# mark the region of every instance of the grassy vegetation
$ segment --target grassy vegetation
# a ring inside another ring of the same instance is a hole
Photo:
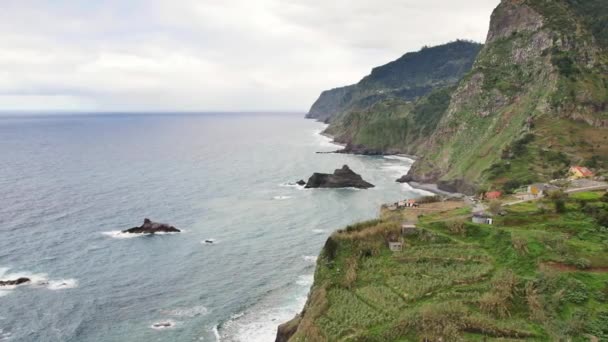
[[[608,208],[607,198],[603,193],[587,192],[564,198],[564,212],[555,212],[555,198],[509,206],[506,215],[496,217],[494,226],[473,224],[466,217],[468,211],[463,206],[448,210],[433,209],[418,214],[418,233],[404,238],[406,246],[402,252],[393,253],[387,247],[387,241],[399,236],[401,222],[412,218],[405,212],[384,211],[380,219],[345,228],[333,234],[318,261],[314,285],[299,328],[290,341],[480,341],[517,340],[544,341],[586,341],[593,335],[600,341],[608,341],[608,227],[602,225],[595,215],[586,213],[584,208]]]

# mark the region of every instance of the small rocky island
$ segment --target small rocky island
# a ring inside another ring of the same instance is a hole
[[[4,281],[0,280],[0,286],[12,286],[19,285],[30,282],[31,281],[29,278],[23,277],[21,277],[15,280],[8,280]]]
[[[142,226],[132,228],[122,231],[123,233],[140,234],[168,233],[181,232],[180,230],[174,227],[167,224],[154,222],[147,218],[145,218]]]
[[[333,174],[314,173],[307,182],[305,188],[350,188],[348,187],[363,189],[373,188],[374,185],[362,179],[362,177],[351,170],[348,165],[344,165],[341,169],[336,169]]]

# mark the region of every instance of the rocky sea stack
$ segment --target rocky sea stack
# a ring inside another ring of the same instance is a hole
[[[142,234],[168,233],[181,232],[180,230],[174,227],[167,224],[162,223],[152,222],[150,219],[146,218],[141,226],[132,228],[122,231],[123,233]]]
[[[333,174],[314,173],[309,179],[305,187],[306,188],[350,188],[348,187],[363,189],[373,188],[374,185],[362,179],[362,177],[351,170],[348,165],[344,165],[341,169],[336,169]]]

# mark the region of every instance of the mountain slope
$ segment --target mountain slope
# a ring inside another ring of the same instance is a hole
[[[353,110],[365,110],[384,99],[399,99],[403,101],[410,101],[425,95],[437,88],[455,84],[469,71],[477,54],[481,48],[480,44],[464,41],[458,41],[440,46],[425,48],[417,52],[409,53],[394,61],[382,66],[373,69],[371,73],[356,84],[323,92],[319,98],[313,105],[306,117],[328,122]]]
[[[445,188],[467,192],[489,184],[495,186],[553,178],[570,163],[596,157],[604,162],[608,156],[604,140],[607,133],[608,121],[608,67],[606,51],[595,37],[605,31],[594,32],[590,29],[593,19],[580,17],[578,12],[584,12],[575,0],[552,1],[538,0],[503,0],[493,14],[486,44],[480,53],[471,72],[465,77],[453,94],[446,112],[434,133],[420,146],[425,152],[410,173],[413,179],[429,182],[440,182]]]

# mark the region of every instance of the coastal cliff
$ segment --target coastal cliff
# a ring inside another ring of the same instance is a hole
[[[455,82],[432,82],[427,92],[417,97],[401,98],[396,96],[380,99],[366,106],[351,107],[346,110],[339,108],[329,120],[330,124],[326,131],[339,142],[356,147],[355,151],[371,151],[375,153],[405,153],[420,156],[407,178],[423,183],[438,183],[441,188],[471,194],[480,189],[491,187],[509,191],[523,184],[561,177],[569,164],[592,163],[599,168],[608,168],[608,145],[603,141],[608,125],[608,28],[604,25],[608,16],[608,3],[597,0],[582,1],[503,0],[492,15],[487,39],[471,67]],[[432,60],[437,56],[427,55]]]
[[[401,209],[383,207],[379,219],[345,227],[329,236],[318,259],[313,285],[302,313],[279,329],[276,341],[469,341],[504,340],[549,341],[608,341],[608,260],[605,237],[608,227],[608,195],[601,191],[567,195],[558,192],[554,197],[509,205],[489,220],[474,220],[470,207],[462,202],[448,201]],[[327,114],[328,132],[354,152],[415,154],[420,157],[403,181],[436,182],[441,188],[470,194],[488,187],[510,190],[532,182],[561,177],[572,163],[593,164],[596,169],[604,172],[608,166],[608,52],[608,2],[600,0],[503,0],[493,13],[486,42],[469,70],[458,82],[431,87],[426,94],[408,99],[392,97],[373,102],[368,106]]]
[[[465,41],[458,41],[444,45],[433,47],[426,47],[417,52],[408,53],[398,59],[387,64],[373,69],[369,75],[365,77],[357,84],[325,91],[312,106],[306,117],[328,123],[333,122],[353,111],[365,110],[384,100],[397,99],[403,101],[411,101],[430,93],[433,89],[456,84],[471,68],[474,60],[481,48],[481,44]]]
[[[602,206],[608,199],[603,192],[578,194],[562,199],[565,203],[564,211],[549,198],[536,203],[520,203],[508,207],[502,216],[494,217],[492,224],[472,223],[470,209],[464,202],[450,201],[423,204],[419,207],[394,210],[384,207],[379,219],[349,226],[337,231],[328,238],[317,262],[314,282],[302,313],[278,329],[276,342],[371,341],[496,341],[503,340],[540,341],[604,341],[608,339],[608,255],[600,242],[608,224],[602,213],[587,215],[575,204],[584,201],[588,207]],[[410,222],[415,222],[415,228],[402,228],[402,222]],[[575,230],[585,234],[572,235]]]

